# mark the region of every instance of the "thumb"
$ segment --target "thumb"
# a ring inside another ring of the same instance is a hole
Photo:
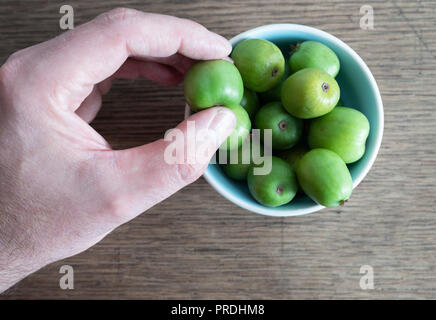
[[[111,210],[120,219],[120,223],[128,221],[197,179],[203,174],[211,158],[218,148],[234,129],[236,121],[234,114],[230,109],[222,107],[214,107],[195,114],[190,117],[166,134],[165,139],[161,139],[146,145],[130,149],[112,152],[111,170],[115,170],[114,174],[107,175],[111,180],[106,183],[112,203]]]

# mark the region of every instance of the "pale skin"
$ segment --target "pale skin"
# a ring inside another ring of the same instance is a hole
[[[163,85],[175,85],[181,82],[187,69],[197,60],[219,59],[227,56],[232,48],[227,40],[192,21],[169,16],[145,13],[129,9],[116,9],[101,15],[89,22],[48,41],[20,51],[12,55],[0,69],[0,293],[23,278],[50,263],[82,252],[95,244],[120,225],[129,221],[201,176],[207,165],[205,161],[183,164],[169,164],[164,161],[163,153],[169,142],[162,139],[139,147],[115,151],[88,123],[93,120],[101,106],[101,96],[109,91],[112,82],[116,79],[132,79],[144,77]],[[195,114],[188,119],[194,121],[197,129],[209,129],[216,133],[218,140],[202,142],[219,146],[235,127],[235,117],[231,111],[222,107],[215,107]],[[185,120],[177,127],[186,133],[187,125]],[[216,149],[206,148],[210,159]]]

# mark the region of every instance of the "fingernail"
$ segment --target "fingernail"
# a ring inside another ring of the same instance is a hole
[[[215,131],[217,135],[217,139],[222,143],[231,133],[234,129],[236,124],[236,118],[234,114],[230,109],[223,107],[219,107],[219,109],[210,123],[208,129]]]
[[[230,54],[232,47],[230,43],[227,39],[216,33],[213,34],[217,37],[216,38],[217,42],[223,47],[224,47],[227,53],[226,55]]]

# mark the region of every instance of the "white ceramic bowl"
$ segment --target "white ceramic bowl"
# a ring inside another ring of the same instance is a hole
[[[306,40],[320,41],[330,47],[338,55],[341,65],[340,71],[336,79],[341,87],[341,98],[345,106],[354,108],[365,114],[370,124],[370,132],[366,145],[365,155],[358,161],[348,166],[353,180],[353,189],[357,186],[367,174],[374,162],[380,147],[383,133],[384,118],[382,101],[378,87],[374,78],[366,64],[356,52],[343,42],[330,34],[315,28],[293,24],[273,24],[255,28],[242,33],[234,37],[230,41],[233,47],[240,41],[250,38],[259,38],[266,39],[275,43],[285,52],[289,49],[289,45]],[[210,164],[204,174],[205,178],[215,190],[227,199],[239,206],[250,211],[261,214],[273,216],[295,216],[314,212],[320,210],[324,207],[316,203],[307,196],[298,196],[288,204],[274,208],[267,207],[258,203],[251,197],[246,183],[234,181],[226,176],[217,164]],[[188,106],[185,111],[185,118],[191,114]]]

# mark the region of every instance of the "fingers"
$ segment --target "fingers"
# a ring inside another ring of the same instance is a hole
[[[112,200],[110,210],[120,223],[126,222],[200,177],[217,148],[233,130],[236,122],[233,112],[228,108],[216,107],[195,114],[183,122],[163,139],[154,142],[143,146],[121,151],[108,151],[107,156],[108,171],[106,177],[111,180],[102,184],[108,187],[105,192],[109,194]]]
[[[111,77],[119,79],[136,79],[142,77],[146,78],[153,81],[165,86],[170,86],[179,84],[183,79],[183,74],[171,67],[157,62],[149,61],[141,61],[133,59],[128,59],[116,73]]]
[[[28,62],[21,65],[27,65],[26,76],[31,78],[31,83],[38,86],[38,91],[41,96],[50,95],[50,104],[59,107],[64,106],[73,111],[77,109],[85,98],[92,92],[94,85],[101,82],[116,72],[129,56],[144,59],[159,59],[174,56],[178,53],[191,59],[216,59],[224,57],[230,53],[231,47],[227,40],[192,21],[169,16],[146,13],[130,9],[116,9],[104,14],[89,22],[46,42],[25,50],[20,57]]]
[[[175,54],[168,57],[154,58],[148,58],[149,61],[153,61],[158,62],[162,64],[168,65],[174,68],[178,71],[183,74],[185,74],[189,69],[197,60],[192,59],[182,55],[178,53]]]

